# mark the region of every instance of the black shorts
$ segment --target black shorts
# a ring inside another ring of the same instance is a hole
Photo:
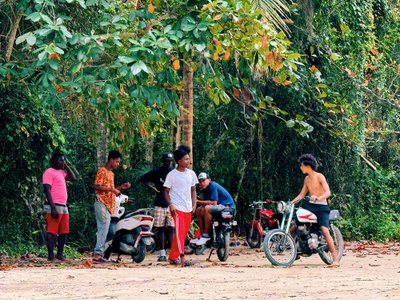
[[[308,210],[316,215],[317,218],[317,222],[320,227],[323,226],[329,228],[329,221],[330,209],[328,205],[322,205],[310,203],[306,203],[303,207],[303,208]]]

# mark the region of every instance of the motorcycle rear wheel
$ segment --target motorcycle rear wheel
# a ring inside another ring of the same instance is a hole
[[[250,247],[251,248],[259,248],[261,244],[261,237],[257,229],[254,224],[250,224],[248,228],[246,230],[246,239],[247,243]]]
[[[144,260],[146,252],[146,245],[142,242],[144,241],[140,241],[138,245],[137,251],[134,255],[133,253],[132,256],[133,262],[138,263],[142,262]]]
[[[275,229],[268,232],[264,240],[263,245],[265,255],[268,260],[275,266],[289,267],[293,264],[296,258],[297,252],[294,241],[290,234],[286,234],[283,230],[279,229]]]
[[[342,235],[340,231],[335,225],[331,225],[330,232],[331,236],[332,236],[337,253],[339,261],[340,261],[343,255],[344,251],[344,241]],[[323,247],[325,248],[319,250],[318,253],[320,257],[325,264],[330,265],[332,264],[333,260],[331,253],[330,253],[327,245]]]
[[[221,245],[218,246],[217,251],[217,255],[219,260],[223,262],[227,260],[229,255],[230,236],[230,232],[228,231],[224,232],[221,237],[222,241]]]

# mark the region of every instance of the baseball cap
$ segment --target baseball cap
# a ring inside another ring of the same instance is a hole
[[[209,175],[207,173],[203,172],[201,172],[198,176],[198,180],[201,180],[210,179]]]
[[[171,153],[164,153],[162,156],[162,161],[171,160],[173,160],[173,154]]]

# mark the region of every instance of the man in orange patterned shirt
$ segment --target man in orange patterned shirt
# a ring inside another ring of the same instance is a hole
[[[114,183],[114,174],[111,170],[118,168],[121,160],[122,154],[115,150],[109,152],[107,164],[98,170],[94,184],[94,188],[96,191],[96,200],[94,205],[97,227],[97,231],[96,235],[97,239],[93,257],[93,262],[98,263],[102,263],[107,261],[103,258],[104,252],[104,248],[110,225],[111,217],[115,209],[115,196],[120,194],[120,190],[129,188],[131,183],[125,183],[120,186],[115,188]]]

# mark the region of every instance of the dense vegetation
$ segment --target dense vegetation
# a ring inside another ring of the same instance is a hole
[[[162,152],[173,150],[176,144],[193,136],[193,169],[197,172],[208,171],[214,179],[228,188],[237,201],[241,226],[250,215],[246,208],[251,201],[267,198],[287,200],[296,196],[303,182],[297,159],[302,153],[315,153],[320,163],[320,171],[325,174],[333,192],[331,203],[342,211],[341,227],[346,239],[400,240],[400,91],[400,4],[394,0],[332,0],[322,1],[302,0],[289,2],[290,18],[274,14],[262,4],[273,3],[276,10],[285,6],[278,1],[168,1],[0,0],[0,125],[0,252],[19,253],[41,242],[44,220],[41,211],[43,196],[40,180],[53,150],[61,147],[79,179],[68,186],[71,221],[70,245],[76,249],[90,249],[95,237],[92,184],[97,167],[104,162],[106,150],[116,148],[124,152],[124,166],[116,172],[117,184],[129,180],[135,186],[127,193],[137,201],[131,205],[140,207],[152,205],[153,193],[136,183],[138,176],[159,163]],[[191,96],[193,101],[193,128],[187,118]]]

